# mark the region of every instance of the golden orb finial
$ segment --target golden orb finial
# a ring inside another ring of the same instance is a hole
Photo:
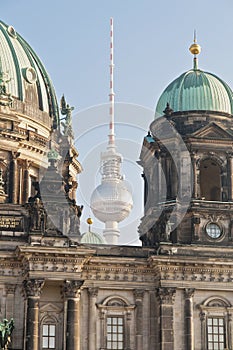
[[[194,43],[190,46],[189,50],[192,54],[196,56],[196,55],[200,54],[201,50],[201,47],[198,43],[197,45],[196,35],[196,31],[194,31]]]
[[[91,217],[89,217],[86,221],[88,225],[92,225],[93,223],[93,221]]]
[[[201,50],[201,46],[199,44],[195,43],[194,43],[190,46],[189,50],[193,55],[197,55],[200,54]]]

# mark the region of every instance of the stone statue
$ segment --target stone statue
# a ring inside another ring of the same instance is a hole
[[[72,204],[70,206],[70,234],[80,234],[80,218],[82,214],[83,206],[84,205],[79,206],[77,205],[75,200],[72,200]]]
[[[11,81],[11,78],[8,78],[8,74],[3,72],[2,67],[2,62],[0,57],[0,105],[5,106],[9,106],[12,104],[13,100],[11,96],[11,94],[7,93],[6,85]]]
[[[35,197],[31,197],[28,199],[28,203],[25,204],[25,207],[28,209],[29,213],[27,226],[27,230],[28,232],[33,231],[38,231],[45,232],[46,225],[47,221],[47,216],[42,202],[40,198],[36,196]]]
[[[11,341],[11,335],[13,331],[14,327],[14,321],[12,318],[9,322],[7,319],[4,319],[2,323],[0,323],[0,342],[1,350],[7,350],[8,348],[8,346]]]
[[[64,95],[63,95],[61,99],[61,114],[64,115],[65,115],[65,123],[61,123],[64,129],[64,135],[66,136],[70,136],[71,138],[75,138],[74,137],[72,126],[72,112],[74,109],[74,107],[70,107],[68,103],[67,105],[66,102]]]

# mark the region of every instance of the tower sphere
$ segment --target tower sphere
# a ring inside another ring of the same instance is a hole
[[[91,207],[94,214],[96,218],[103,222],[112,221],[120,222],[124,220],[129,215],[133,205],[133,202],[131,193],[124,182],[125,181],[119,182],[112,182],[102,182],[94,191],[91,197]]]

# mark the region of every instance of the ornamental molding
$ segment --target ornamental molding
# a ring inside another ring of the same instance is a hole
[[[137,300],[142,301],[145,291],[144,289],[134,289],[133,293],[134,293],[135,300]]]
[[[91,298],[97,298],[99,289],[98,287],[89,287],[88,289],[88,293]]]
[[[193,288],[185,288],[184,291],[184,295],[186,299],[192,299],[194,295],[195,289]]]
[[[13,295],[15,294],[16,286],[16,284],[11,284],[7,283],[9,284],[5,284],[5,287],[6,295],[11,295],[9,294]]]
[[[0,276],[1,277],[10,276],[14,277],[15,276],[20,276],[22,273],[22,263],[16,260],[17,259],[12,259],[12,257],[7,258],[5,257],[1,257]]]
[[[39,298],[41,294],[43,286],[44,286],[45,281],[42,279],[31,279],[29,280],[25,280],[23,281],[23,285],[25,293],[27,298],[34,297]]]
[[[197,263],[192,266],[191,262],[190,264],[172,265],[167,265],[164,261],[164,265],[157,266],[156,271],[156,279],[162,281],[162,280],[167,281],[177,281],[204,282],[204,283],[209,282],[220,282],[224,283],[228,282],[233,282],[233,269],[229,266],[224,266],[223,262],[221,266],[216,266],[216,264],[206,265],[200,265]]]
[[[32,251],[22,252],[19,247],[18,253],[18,257],[21,261],[23,269],[23,274],[26,275],[30,273],[30,271],[36,272],[48,273],[58,272],[61,273],[80,273],[82,270],[84,265],[88,263],[90,256],[82,254],[78,255],[77,253],[73,254],[64,253],[64,249],[60,254],[58,248],[51,247],[52,251],[46,251],[42,252],[43,248],[36,247],[38,251],[34,251],[32,247]]]
[[[152,273],[150,274],[145,275],[143,271],[132,273],[133,272],[128,272],[123,269],[120,271],[112,271],[111,273],[107,272],[101,272],[95,271],[83,272],[82,274],[82,278],[86,280],[96,281],[109,282],[113,281],[126,282],[139,282],[152,283],[155,281],[154,272],[150,272]]]
[[[173,305],[175,300],[176,288],[166,287],[161,287],[156,290],[157,294],[157,296],[162,304],[167,305]]]
[[[80,296],[80,290],[84,282],[83,280],[66,280],[65,282],[64,280],[63,290],[64,296],[68,299],[78,299]]]

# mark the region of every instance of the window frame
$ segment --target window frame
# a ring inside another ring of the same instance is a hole
[[[108,297],[101,303],[97,304],[99,310],[100,326],[100,350],[113,350],[107,347],[107,319],[113,317],[123,318],[123,346],[122,350],[127,349],[131,349],[132,347],[131,340],[133,336],[133,329],[132,318],[133,312],[135,308],[135,305],[131,305],[127,300],[119,296],[114,296]],[[118,348],[116,349],[122,349]]]
[[[214,350],[214,345],[217,344],[218,346],[218,348],[220,348],[219,344],[220,345],[224,344],[222,350],[226,349],[226,330],[225,317],[223,316],[215,316],[209,315],[207,318],[206,326],[207,328],[206,333],[207,331],[207,349],[210,350]],[[223,333],[221,333],[220,334],[219,329],[221,325],[219,325],[219,320],[222,320],[223,322],[221,329],[222,327],[223,329]],[[222,343],[219,339],[219,335],[220,336],[223,335],[223,339]],[[215,339],[214,339],[216,335],[218,335],[218,339],[216,342]],[[217,320],[217,324],[215,326],[214,321],[215,320]],[[212,330],[212,332],[210,334],[209,329],[210,327]],[[208,339],[211,338],[208,336],[212,336],[213,339],[212,340]],[[215,328],[217,328],[218,329],[216,333],[214,329]],[[210,320],[212,320],[212,324],[209,323]],[[212,344],[213,346],[210,346]]]
[[[113,350],[115,349],[120,350],[124,350],[125,344],[125,323],[124,316],[122,315],[107,315],[106,320],[106,335],[107,339],[106,344],[106,349],[109,350]],[[109,324],[109,319],[114,320],[114,319],[121,320],[122,320],[122,324],[119,324],[118,321],[115,325],[114,323]],[[117,329],[117,331],[116,332],[112,331],[113,332],[108,332],[108,328],[111,327],[116,327]],[[110,335],[114,336],[115,334],[117,335],[116,339],[108,339],[108,335]],[[121,327],[122,327],[122,333],[118,332],[118,328]],[[117,347],[117,348],[112,347],[114,342],[116,343]],[[122,340],[119,339],[118,335],[122,335]],[[110,348],[108,343],[112,342],[111,346]],[[121,344],[118,343],[121,342]],[[118,346],[121,345],[120,347]]]
[[[201,310],[200,314],[201,326],[201,336],[202,350],[212,350],[209,348],[208,335],[209,335],[208,330],[208,320],[212,318],[213,319],[223,319],[224,327],[224,350],[232,350],[232,337],[231,324],[232,320],[233,308],[229,301],[225,298],[218,296],[214,296],[216,297],[211,297],[204,301],[203,304],[199,305],[200,310]]]
[[[50,322],[46,322],[42,324],[42,349],[45,350],[56,349],[56,340],[57,328],[55,323]],[[48,328],[48,333],[46,336],[44,333],[44,326],[47,326]],[[54,335],[50,335],[50,327],[54,327]],[[44,347],[44,339],[45,337],[48,341],[48,345],[46,348],[46,346]],[[54,347],[50,347],[50,340],[53,339],[54,339]]]

